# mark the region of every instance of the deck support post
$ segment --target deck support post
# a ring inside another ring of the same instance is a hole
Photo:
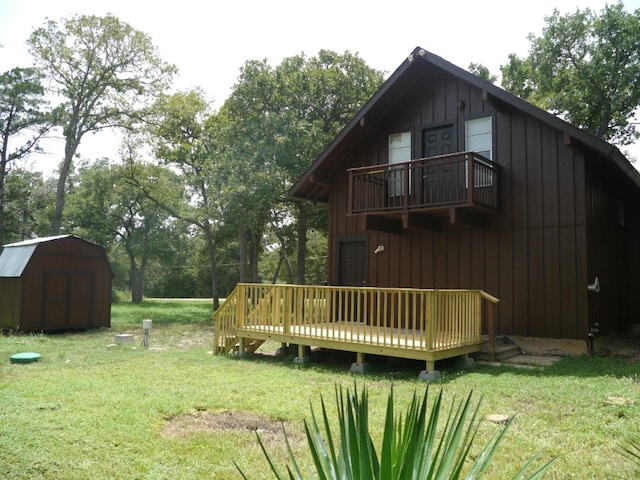
[[[247,344],[247,339],[244,337],[240,337],[239,340],[239,345],[237,353],[236,351],[236,356],[240,358],[242,358],[246,357],[250,355],[246,350]]]
[[[311,357],[306,355],[306,346],[301,344],[298,344],[298,356],[293,359],[294,363],[297,364],[301,365],[302,364],[306,364],[311,362]]]
[[[365,354],[361,352],[356,353],[357,359],[356,357],[356,362],[351,365],[350,369],[350,373],[360,374],[364,374],[369,368],[369,364],[365,360]]]
[[[475,365],[475,363],[474,359],[469,356],[469,354],[465,354],[457,359],[456,364],[458,368],[464,369],[466,370],[473,369]]]
[[[435,369],[435,360],[427,360],[426,365],[426,370],[421,371],[419,375],[419,380],[426,381],[433,381],[439,379],[441,375],[439,371]]]

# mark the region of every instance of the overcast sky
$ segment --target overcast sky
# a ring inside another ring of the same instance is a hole
[[[194,0],[145,2],[134,0],[0,0],[0,67],[3,72],[17,66],[30,66],[31,58],[26,47],[26,40],[34,28],[41,26],[46,18],[57,20],[77,14],[113,15],[150,36],[165,61],[175,64],[180,71],[175,84],[176,90],[199,86],[213,99],[215,108],[219,108],[229,94],[245,61],[252,59],[266,59],[275,67],[282,58],[302,53],[312,57],[321,49],[357,53],[372,67],[391,74],[417,45],[463,68],[467,68],[471,62],[482,63],[496,75],[509,53],[526,54],[530,45],[527,34],[541,34],[545,18],[556,8],[563,14],[588,7],[599,13],[608,2],[601,0],[535,0],[531,1],[485,0],[432,1],[394,0],[383,2],[352,0],[326,0],[319,2],[280,0],[240,0],[212,1]],[[80,145],[79,152],[83,157],[93,157],[98,138],[89,138]],[[640,0],[625,0],[623,4],[628,12],[640,8]]]

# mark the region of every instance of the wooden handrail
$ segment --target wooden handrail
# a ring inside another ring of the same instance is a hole
[[[482,300],[488,301],[486,318],[490,339],[490,354],[495,355],[495,305],[498,299],[480,290],[428,290],[424,289],[288,285],[239,284],[215,315],[215,352],[227,353],[237,344],[245,344],[239,338],[250,338],[251,333],[284,339],[294,343],[295,337],[305,337],[312,344],[340,342],[371,346],[373,348],[424,351],[439,351],[461,349],[481,344]]]
[[[348,195],[348,214],[391,212],[439,208],[456,205],[472,206],[476,205],[492,208],[498,208],[498,165],[476,152],[468,151],[417,159],[406,162],[357,167],[348,169],[349,190]]]

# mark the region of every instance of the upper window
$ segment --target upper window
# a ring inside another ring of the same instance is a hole
[[[411,159],[411,131],[389,134],[388,164],[396,164],[404,162],[409,162]],[[400,196],[404,194],[404,176],[402,167],[392,167],[387,174],[387,178],[389,185],[389,192],[391,196]]]
[[[411,160],[411,131],[396,133],[389,135],[389,159],[388,163],[399,163],[409,161]]]
[[[490,116],[467,120],[465,121],[465,139],[466,151],[473,151],[485,157],[490,160],[493,160],[493,146],[492,123],[492,117]]]

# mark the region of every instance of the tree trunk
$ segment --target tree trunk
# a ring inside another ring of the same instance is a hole
[[[57,182],[56,195],[56,201],[55,208],[52,220],[51,231],[51,235],[56,235],[60,234],[61,223],[62,215],[65,203],[66,185],[73,159],[80,141],[73,138],[67,137],[65,144],[65,157],[59,173],[59,177]]]
[[[6,147],[4,147],[0,161],[0,247],[5,243],[5,212],[4,208],[5,196],[5,179],[7,171],[6,170],[7,161],[6,158]]]
[[[210,225],[207,220],[203,227],[204,231],[210,260],[211,285],[213,304],[213,309],[216,310],[219,308],[219,291],[217,279],[217,267],[215,255],[215,244]]]
[[[135,255],[131,249],[125,248],[128,256],[130,265],[129,270],[129,285],[131,292],[131,302],[134,304],[141,304],[143,297],[141,282],[141,272],[136,263]]]
[[[251,268],[251,281],[254,283],[259,283],[260,281],[258,271],[258,262],[260,246],[261,235],[256,233],[251,236],[250,266]]]
[[[248,230],[246,224],[241,224],[239,228],[239,282],[243,283],[247,281],[247,259],[248,237]]]
[[[307,212],[305,206],[299,203],[297,205],[299,214],[298,217],[297,231],[298,237],[297,262],[297,283],[303,285],[305,284],[306,268],[306,258],[307,236]]]
[[[7,166],[8,164],[8,155],[9,133],[9,125],[7,125],[2,140],[2,150],[0,154],[0,247],[5,243],[5,237],[6,233],[5,226],[5,212],[4,208],[5,198],[5,186],[6,176],[8,172]]]

